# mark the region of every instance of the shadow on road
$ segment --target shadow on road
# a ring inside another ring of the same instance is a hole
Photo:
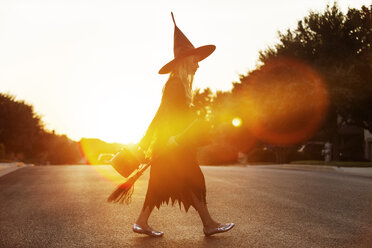
[[[233,236],[226,236],[226,234],[219,236],[215,236],[207,237],[201,236],[197,237],[193,240],[187,239],[179,239],[179,237],[167,237],[165,233],[165,236],[160,238],[146,236],[142,236],[134,237],[131,243],[136,247],[231,247],[231,244],[233,244]]]

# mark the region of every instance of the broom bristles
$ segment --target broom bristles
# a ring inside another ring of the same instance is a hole
[[[108,198],[107,200],[108,202],[119,203],[124,203],[128,204],[131,202],[131,198],[134,190],[134,181],[133,183],[128,180],[128,181],[119,185],[111,194]]]
[[[131,202],[131,198],[133,194],[134,190],[134,185],[137,180],[149,166],[149,164],[148,164],[142,168],[130,177],[129,177],[127,181],[119,185],[111,194],[106,201],[116,203],[121,203],[121,204],[125,202],[127,205]]]

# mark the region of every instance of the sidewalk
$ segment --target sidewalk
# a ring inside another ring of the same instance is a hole
[[[372,167],[339,167],[335,166],[317,165],[294,164],[293,164],[279,164],[275,165],[269,165],[269,167],[283,169],[301,170],[318,171],[322,171],[335,172],[345,174],[355,175],[359,176],[368,177],[372,178]]]
[[[336,171],[342,173],[350,174],[355,175],[361,176],[368,177],[372,178],[372,167],[336,167]]]
[[[0,163],[0,177],[12,172],[18,169],[25,167],[34,166],[33,164],[25,164],[22,162],[14,162],[10,163]]]

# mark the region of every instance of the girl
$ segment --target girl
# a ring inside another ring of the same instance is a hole
[[[193,78],[195,73],[199,67],[198,62],[209,56],[215,49],[214,44],[195,48],[177,26],[171,13],[175,25],[174,40],[174,51],[175,59],[160,69],[159,74],[171,73],[164,87],[160,106],[145,135],[138,145],[145,151],[147,157],[151,162],[150,176],[147,193],[142,210],[133,228],[134,232],[158,237],[163,235],[163,232],[153,230],[148,224],[148,219],[154,207],[159,208],[162,203],[173,203],[178,202],[179,206],[183,205],[186,211],[192,206],[197,210],[204,226],[203,230],[206,236],[230,230],[234,225],[233,223],[221,224],[212,219],[209,213],[206,202],[206,190],[204,177],[196,158],[196,145],[192,140],[197,137],[189,137],[187,130],[194,126],[193,116],[190,110]]]

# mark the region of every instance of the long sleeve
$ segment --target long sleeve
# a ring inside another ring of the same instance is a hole
[[[188,116],[188,105],[187,105],[185,89],[181,81],[177,78],[170,78],[167,82],[164,87],[163,92],[161,103],[157,111],[144,136],[139,143],[140,147],[145,150],[149,149],[153,142],[162,143],[166,142],[171,136],[176,134],[181,131],[185,125],[185,121]]]

